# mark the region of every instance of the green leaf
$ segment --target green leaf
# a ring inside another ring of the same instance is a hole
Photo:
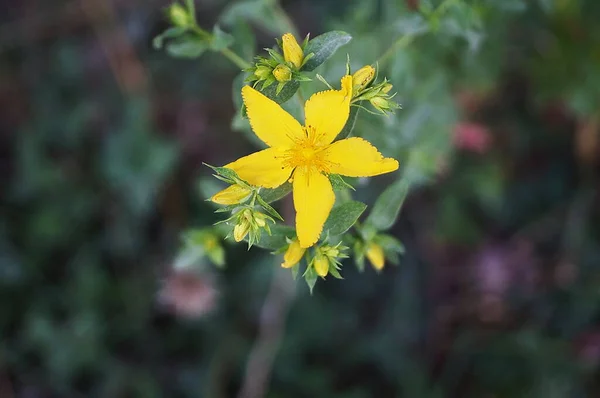
[[[363,203],[356,201],[349,201],[333,208],[324,226],[324,230],[328,230],[330,235],[341,235],[354,225],[360,216],[365,210],[367,206]]]
[[[292,239],[297,235],[294,228],[289,226],[279,225],[275,225],[270,227],[271,235],[265,234],[261,234],[260,240],[253,245],[268,250],[277,250],[288,245],[286,238]]]
[[[265,202],[270,203],[274,202],[281,199],[289,194],[292,190],[292,183],[286,182],[278,187],[273,189],[262,188],[259,193],[259,195]]]
[[[171,27],[160,34],[153,39],[153,47],[158,50],[162,48],[165,39],[171,39],[176,38],[180,36],[186,32],[186,28],[182,27]]]
[[[380,231],[389,229],[396,221],[402,205],[407,195],[409,188],[409,184],[407,179],[400,179],[385,189],[376,201],[371,212],[364,223]]]
[[[267,213],[281,221],[284,221],[281,215],[272,207],[259,196],[255,197],[259,203],[264,209]]]
[[[316,272],[312,266],[309,266],[303,276],[309,288],[310,292],[311,296],[312,295],[314,287],[318,278],[318,276]]]
[[[228,180],[236,181],[237,180],[241,180],[238,176],[236,172],[234,170],[224,167],[217,167],[209,165],[205,163],[203,164],[210,168],[218,175],[221,176]]]
[[[208,46],[206,42],[196,37],[190,36],[185,36],[177,39],[168,43],[166,47],[167,52],[172,56],[178,58],[186,58],[191,59],[196,58],[203,54],[208,48]]]
[[[346,189],[350,189],[354,191],[355,190],[353,186],[346,182],[343,178],[343,177],[337,174],[329,174],[329,179],[332,185],[334,191],[338,191]]]
[[[339,140],[347,138],[352,132],[355,126],[357,118],[360,108],[357,106],[350,106],[350,113],[347,121],[340,133],[337,136],[335,140]]]
[[[348,33],[341,31],[330,31],[316,37],[309,41],[304,50],[305,56],[311,53],[315,54],[303,65],[302,70],[304,71],[311,71],[313,70],[324,62],[334,54],[338,48],[348,43],[353,38]]]
[[[284,103],[290,99],[295,94],[299,87],[299,82],[293,80],[286,83],[279,93],[277,93],[277,85],[272,84],[264,88],[261,88],[259,91],[266,96],[279,104]]]
[[[212,33],[212,39],[210,42],[210,48],[214,51],[220,51],[229,47],[234,43],[234,37],[230,34],[222,31],[218,25],[214,25]]]

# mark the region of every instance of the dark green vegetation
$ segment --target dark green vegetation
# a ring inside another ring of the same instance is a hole
[[[341,272],[344,280],[319,281],[311,298],[305,285],[277,272],[281,258],[241,245],[227,245],[227,267],[218,270],[205,259],[198,264],[197,274],[175,274],[171,267],[180,246],[179,233],[186,228],[208,226],[219,219],[205,199],[211,171],[200,163],[222,165],[257,148],[230,95],[239,69],[218,53],[208,51],[198,59],[176,59],[152,48],[152,38],[167,28],[161,10],[167,1],[116,0],[46,1],[23,0],[0,9],[0,397],[231,397],[243,390],[246,397],[508,397],[596,397],[600,395],[600,212],[598,176],[600,157],[600,2],[594,0],[486,0],[442,1],[406,0],[354,1],[275,1],[197,1],[198,23],[210,32],[216,22],[234,37],[233,49],[247,60],[283,33],[297,28],[299,36],[340,29],[354,38],[316,71],[332,83],[342,75],[348,52],[354,69],[377,60],[403,108],[388,118],[360,115],[353,131],[400,161],[402,176],[412,183],[398,221],[388,232],[400,238],[407,249],[398,267],[388,265],[379,276],[368,265],[362,274],[347,260]],[[395,179],[390,176],[350,182],[357,188],[355,198],[369,204]],[[286,202],[277,205],[283,215],[290,213]],[[375,214],[370,222],[387,223]]]

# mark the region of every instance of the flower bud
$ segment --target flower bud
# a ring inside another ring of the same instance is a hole
[[[213,202],[222,205],[232,205],[240,203],[247,199],[251,192],[251,190],[238,184],[234,184],[212,196],[210,199]]]
[[[254,217],[254,221],[258,227],[262,228],[265,227],[266,223],[266,219],[264,214],[259,212],[256,212],[253,217]]]
[[[376,270],[380,271],[384,267],[385,263],[385,258],[383,248],[379,245],[371,241],[367,246],[366,251],[366,256]]]
[[[263,80],[268,78],[272,72],[272,69],[267,66],[262,65],[258,65],[260,66],[257,66],[254,72],[254,75],[260,79],[258,80]]]
[[[290,62],[297,68],[301,68],[304,57],[303,51],[293,35],[291,33],[287,33],[282,36],[282,45],[283,55],[286,62]]]
[[[284,255],[284,262],[280,265],[284,268],[290,268],[297,264],[302,258],[306,250],[306,249],[301,247],[299,241],[295,238],[289,245]]]
[[[185,27],[189,26],[190,22],[190,17],[187,11],[183,6],[178,3],[173,3],[168,10],[168,15],[170,20],[175,26],[180,27]]]
[[[352,75],[353,81],[353,94],[356,95],[360,91],[369,85],[372,81],[374,77],[376,72],[375,68],[370,65],[366,65],[357,71]]]
[[[319,276],[324,277],[328,274],[329,268],[329,262],[328,258],[318,253],[313,262],[313,265],[316,272]]]
[[[245,238],[248,233],[250,229],[250,224],[246,219],[242,219],[240,223],[236,225],[235,225],[233,233],[234,239],[237,243],[241,241]]]
[[[292,74],[292,73],[289,67],[285,65],[281,64],[278,64],[274,69],[272,73],[275,78],[278,82],[286,82],[290,80],[291,80]]]
[[[387,83],[382,87],[381,92],[385,94],[389,93],[393,87],[393,85],[389,83]]]

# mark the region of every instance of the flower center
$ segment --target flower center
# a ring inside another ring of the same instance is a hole
[[[324,158],[324,150],[327,146],[317,145],[308,137],[306,139],[299,142],[287,151],[285,155],[285,165],[292,168],[303,167],[315,168],[326,173],[328,172],[327,162]]]

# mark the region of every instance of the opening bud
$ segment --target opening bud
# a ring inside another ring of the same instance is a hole
[[[353,95],[355,95],[369,85],[373,80],[376,72],[375,68],[370,65],[366,65],[357,71],[352,75],[353,80]]]
[[[248,233],[250,229],[250,222],[246,219],[241,219],[239,224],[236,224],[234,228],[233,234],[235,242],[239,242],[241,241],[245,238]]]
[[[297,68],[301,68],[304,57],[303,51],[293,35],[291,33],[287,33],[282,36],[282,45],[283,55],[286,62],[290,62]]]
[[[212,196],[210,199],[213,202],[222,205],[232,205],[237,204],[242,202],[248,198],[252,191],[247,188],[237,184],[234,184]]]
[[[305,253],[306,249],[301,247],[299,242],[297,239],[293,239],[289,245],[284,255],[284,262],[280,265],[284,268],[290,268],[297,264],[301,260]]]

